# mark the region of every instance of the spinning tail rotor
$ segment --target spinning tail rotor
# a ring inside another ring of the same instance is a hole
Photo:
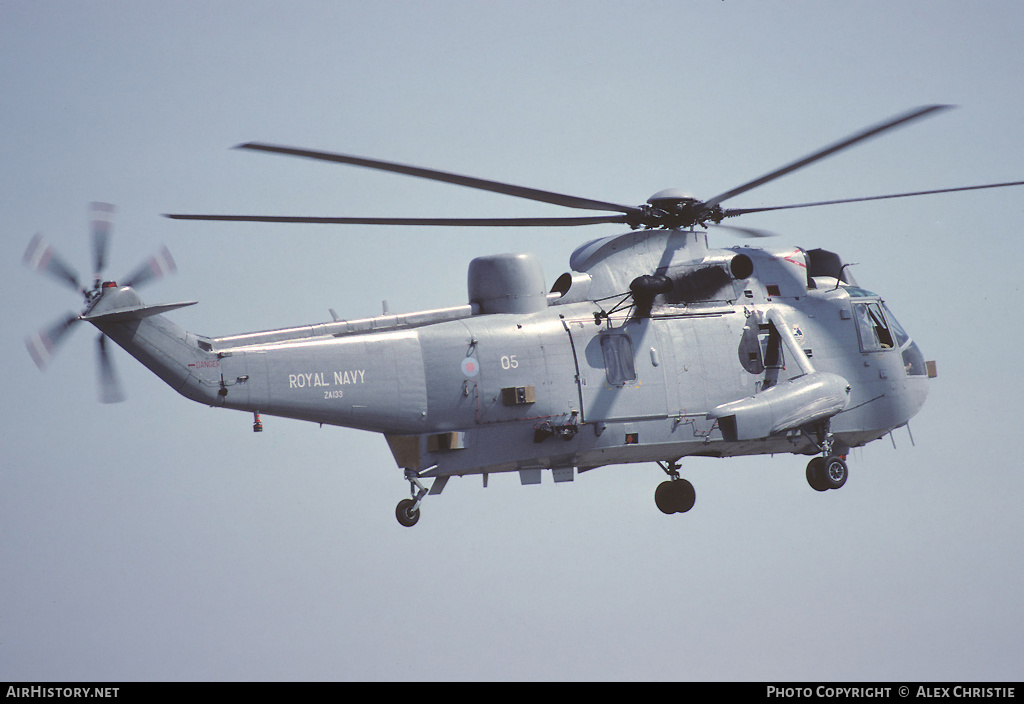
[[[58,348],[66,339],[77,323],[84,319],[102,297],[106,289],[119,288],[115,281],[104,281],[102,275],[106,265],[114,210],[114,206],[106,203],[92,203],[90,208],[93,279],[91,287],[83,285],[79,275],[41,234],[34,235],[22,259],[26,265],[83,295],[84,307],[81,313],[70,312],[26,338],[26,348],[39,370],[45,370]],[[97,341],[99,396],[101,403],[123,402],[124,395],[120,387],[106,343],[106,336],[101,333]],[[162,247],[159,251],[136,268],[122,283],[122,287],[139,287],[177,270],[174,261],[166,247]]]

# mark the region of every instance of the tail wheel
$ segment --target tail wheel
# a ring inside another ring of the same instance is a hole
[[[412,527],[417,523],[420,517],[420,509],[414,506],[416,502],[412,499],[403,499],[397,504],[396,511],[396,517],[400,524],[406,527]]]

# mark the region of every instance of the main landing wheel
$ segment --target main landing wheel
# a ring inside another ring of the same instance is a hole
[[[825,459],[823,476],[829,489],[839,489],[846,483],[848,476],[848,469],[844,459],[836,455]]]
[[[664,514],[684,513],[690,510],[695,502],[695,491],[693,485],[685,479],[675,479],[662,482],[657,488],[655,494],[656,505]]]
[[[824,479],[824,469],[825,457],[814,457],[808,464],[806,470],[806,478],[809,485],[816,491],[823,492],[829,488]]]
[[[828,457],[814,457],[808,464],[806,470],[806,477],[810,486],[817,491],[821,492],[831,489],[839,489],[846,483],[848,476],[848,468],[843,458],[838,456],[830,456]]]
[[[397,504],[396,511],[396,517],[400,524],[406,527],[412,527],[417,523],[420,517],[420,509],[415,507],[415,501],[412,499],[403,499]]]

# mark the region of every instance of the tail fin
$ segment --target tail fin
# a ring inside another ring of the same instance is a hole
[[[161,314],[192,305],[194,301],[167,304],[145,305],[131,287],[112,288],[104,290],[95,303],[80,319],[92,323],[102,332],[181,394],[191,399],[217,406],[221,400],[216,391],[222,386],[218,357],[209,351],[209,344],[204,345],[205,338],[191,334]]]

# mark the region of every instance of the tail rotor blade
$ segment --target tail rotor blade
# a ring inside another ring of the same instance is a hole
[[[98,367],[99,389],[99,400],[103,403],[118,403],[124,401],[125,397],[113,368],[113,364],[106,347],[106,335],[100,335],[98,339]]]
[[[154,280],[159,279],[168,274],[176,271],[176,265],[167,247],[163,246],[156,254],[148,259],[122,282],[124,286],[138,287]]]
[[[75,322],[79,319],[77,314],[70,313],[56,323],[27,337],[25,341],[28,352],[39,369],[44,371],[55,352],[57,347],[70,330]]]
[[[93,255],[93,272],[98,276],[106,266],[106,259],[113,216],[115,208],[110,204],[98,202],[92,202],[90,208],[90,213]]]
[[[23,263],[32,268],[53,278],[79,292],[83,290],[77,274],[45,239],[41,234],[36,234],[32,239],[23,257]]]

